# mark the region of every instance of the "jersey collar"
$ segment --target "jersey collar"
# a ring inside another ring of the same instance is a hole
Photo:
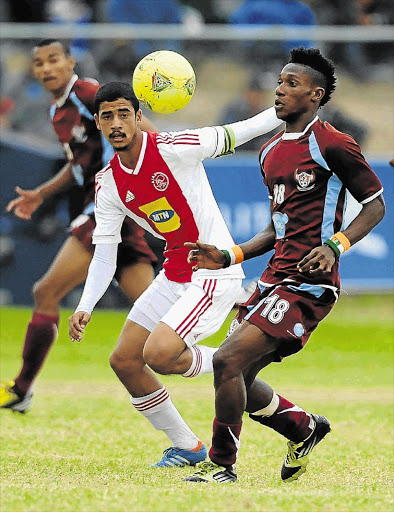
[[[285,140],[294,140],[299,138],[305,134],[315,122],[319,119],[318,115],[316,115],[316,116],[306,127],[303,132],[299,133],[288,133],[284,132],[282,136],[282,139]]]
[[[61,98],[59,98],[56,102],[56,106],[58,107],[62,107],[67,99],[73,86],[78,79],[78,75],[74,74],[73,75],[70,81],[67,86],[65,91]]]
[[[141,168],[144,159],[147,143],[147,133],[143,131],[142,132],[142,143],[140,152],[138,160],[136,165],[134,169],[128,167],[123,164],[122,163],[118,154],[117,155],[118,161],[120,166],[126,173],[131,174],[137,175],[139,172]]]

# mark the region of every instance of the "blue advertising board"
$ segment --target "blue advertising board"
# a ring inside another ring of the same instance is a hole
[[[261,176],[257,158],[233,155],[214,160],[206,160],[204,164],[215,196],[223,215],[236,243],[244,242],[266,227],[270,220],[269,202],[266,189]],[[340,268],[342,287],[346,290],[381,289],[392,290],[394,285],[393,222],[394,171],[387,161],[370,161],[371,165],[383,184],[387,210],[385,218],[373,231],[341,257]],[[243,264],[247,282],[258,279],[272,253],[247,261]],[[358,213],[362,207],[349,195],[345,223],[349,223]]]

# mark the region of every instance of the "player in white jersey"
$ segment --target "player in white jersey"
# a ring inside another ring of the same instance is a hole
[[[172,403],[168,393],[151,369],[161,374],[180,374],[188,378],[212,371],[212,357],[215,349],[196,343],[217,331],[232,308],[239,293],[244,275],[240,264],[217,270],[201,269],[194,273],[187,260],[188,250],[183,243],[200,240],[208,244],[219,239],[224,247],[230,248],[234,243],[217,206],[202,163],[205,158],[232,153],[235,147],[280,125],[272,108],[248,120],[223,127],[212,127],[173,133],[144,133],[140,130],[141,114],[137,100],[130,85],[122,82],[113,82],[104,86],[97,92],[95,106],[97,127],[117,152],[108,166],[98,173],[96,179],[96,228],[93,240],[96,247],[80,303],[69,321],[69,333],[72,340],[80,341],[93,309],[111,282],[116,266],[116,247],[121,240],[120,228],[125,216],[129,216],[147,230],[166,241],[164,268],[152,284],[135,303],[128,316],[110,360],[111,366],[130,394],[132,403],[151,423],[156,429],[164,431],[173,443],[156,466],[175,466],[194,465],[206,458],[206,448],[185,423]]]

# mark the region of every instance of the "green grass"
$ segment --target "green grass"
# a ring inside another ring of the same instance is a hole
[[[192,472],[191,468],[157,470],[149,467],[168,445],[167,438],[152,428],[129,404],[127,394],[109,368],[108,359],[127,312],[96,311],[82,343],[74,344],[67,339],[66,321],[70,312],[63,311],[59,338],[36,385],[33,409],[26,416],[1,410],[1,512],[168,512],[236,512],[240,511],[299,512],[388,512],[393,510],[393,472],[392,468],[393,426],[393,295],[342,297],[331,315],[323,322],[302,352],[264,370],[261,375],[281,394],[309,410],[326,415],[331,420],[333,431],[314,453],[308,471],[299,481],[292,484],[281,484],[279,472],[286,449],[285,439],[245,417],[237,470],[240,479],[235,485],[219,486],[185,484],[181,478]],[[192,428],[206,443],[210,443],[214,396],[211,375],[189,380],[173,375],[162,379],[178,408]],[[30,310],[2,308],[1,313],[1,379],[11,378],[18,372],[22,339],[31,314]],[[217,335],[209,339],[209,345],[216,345],[224,338],[227,325]]]

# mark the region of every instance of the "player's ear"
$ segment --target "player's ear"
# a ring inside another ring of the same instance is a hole
[[[98,115],[96,114],[94,114],[94,118],[96,125],[96,126],[98,130],[101,130],[99,119]]]
[[[136,119],[137,125],[141,125],[142,119],[142,111],[143,110],[139,109],[136,114]]]
[[[312,101],[315,102],[320,102],[323,98],[325,94],[325,89],[322,87],[315,87],[315,88],[312,95]]]

